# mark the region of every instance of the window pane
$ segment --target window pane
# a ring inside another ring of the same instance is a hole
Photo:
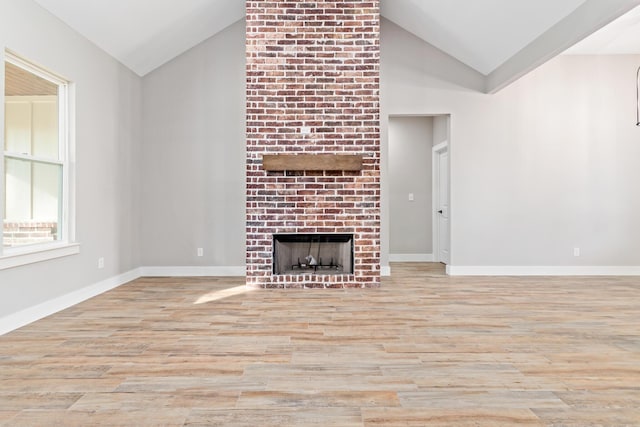
[[[5,150],[8,152],[54,160],[60,160],[58,127],[59,125],[58,100],[57,96],[14,96],[5,98]]]
[[[28,155],[32,154],[31,149],[31,104],[29,101],[16,99],[5,99],[5,150],[9,152]]]
[[[43,222],[58,222],[59,218],[61,195],[61,185],[62,165],[39,163],[35,162],[32,166],[33,175],[32,200],[33,205],[32,212],[32,219]]]
[[[58,105],[59,89],[58,85],[12,63],[5,61],[5,151],[24,155],[28,155],[55,160],[60,160],[59,149],[59,118]]]
[[[34,98],[32,105],[32,123],[33,135],[32,139],[33,155],[37,157],[55,160],[59,160],[58,133],[58,105],[57,96],[49,97],[44,96]]]
[[[31,217],[31,162],[27,161],[17,160],[5,157],[5,220],[18,221]]]
[[[61,211],[62,165],[48,164],[6,157],[5,162],[6,179],[5,186],[5,209],[3,233],[3,245],[7,247],[54,241],[60,238]]]

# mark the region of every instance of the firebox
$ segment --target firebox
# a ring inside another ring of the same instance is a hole
[[[273,275],[295,275],[310,274],[321,275],[344,274],[353,274],[354,269],[353,250],[353,234],[274,234],[273,239]]]

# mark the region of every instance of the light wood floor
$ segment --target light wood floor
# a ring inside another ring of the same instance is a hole
[[[141,279],[16,331],[0,337],[0,426],[82,426],[105,425],[142,426],[501,426],[640,426],[640,278],[450,278],[443,276],[441,266],[432,264],[393,264],[393,276],[384,280],[381,289],[317,290],[244,290],[242,278]]]

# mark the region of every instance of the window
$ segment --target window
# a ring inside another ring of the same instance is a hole
[[[4,139],[2,157],[2,193],[1,202],[3,217],[0,252],[0,269],[78,252],[76,250],[51,253],[52,249],[63,248],[73,242],[73,228],[70,204],[70,176],[69,163],[70,151],[69,130],[68,85],[67,81],[9,52],[5,52],[4,119]],[[1,262],[17,256],[43,252],[50,252],[42,256],[20,260],[13,259],[11,263]]]

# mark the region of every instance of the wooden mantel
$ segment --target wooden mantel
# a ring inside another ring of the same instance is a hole
[[[267,171],[358,171],[362,170],[362,155],[344,154],[263,154],[263,169]]]

